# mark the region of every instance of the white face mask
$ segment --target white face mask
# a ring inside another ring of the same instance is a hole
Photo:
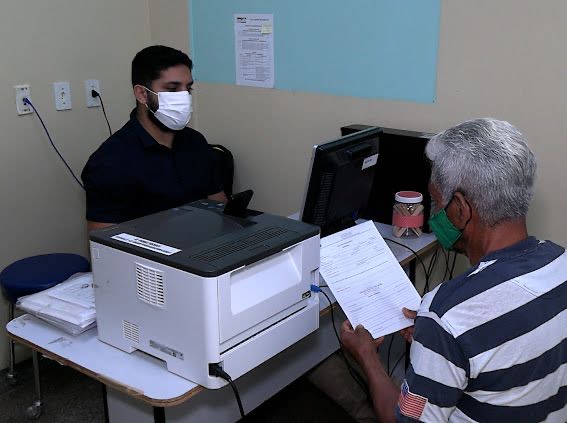
[[[159,92],[157,93],[145,87],[144,88],[148,91],[158,96],[158,109],[154,112],[146,105],[156,118],[167,127],[173,130],[180,130],[186,127],[190,120],[192,111],[192,97],[188,91],[172,92]]]

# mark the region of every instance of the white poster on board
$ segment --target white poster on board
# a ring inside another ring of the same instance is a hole
[[[273,32],[273,14],[234,14],[236,76],[236,85],[270,88],[274,88],[274,55]]]

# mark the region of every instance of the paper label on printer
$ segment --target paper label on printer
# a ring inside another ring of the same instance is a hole
[[[362,166],[362,170],[373,166],[376,165],[378,157],[378,154],[374,154],[374,155],[368,157],[364,159]]]
[[[145,239],[134,236],[126,233],[122,233],[111,237],[113,239],[127,243],[133,245],[162,254],[169,256],[179,252],[182,250],[169,246]]]

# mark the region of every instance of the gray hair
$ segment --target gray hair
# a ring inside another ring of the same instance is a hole
[[[491,226],[504,221],[522,217],[526,215],[533,195],[537,164],[534,153],[530,149],[524,136],[509,122],[488,118],[467,121],[446,130],[431,138],[426,149],[427,156],[432,162],[431,182],[441,193],[444,205],[448,203],[456,191],[462,192],[475,208],[482,222],[487,225]]]

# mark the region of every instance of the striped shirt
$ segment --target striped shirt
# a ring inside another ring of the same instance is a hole
[[[483,258],[479,264],[455,279],[441,285],[424,297],[415,322],[414,340],[411,346],[410,362],[396,411],[397,421],[453,422],[567,422],[567,281],[567,254],[563,248],[549,241],[541,241],[531,237],[512,246],[495,252]]]

